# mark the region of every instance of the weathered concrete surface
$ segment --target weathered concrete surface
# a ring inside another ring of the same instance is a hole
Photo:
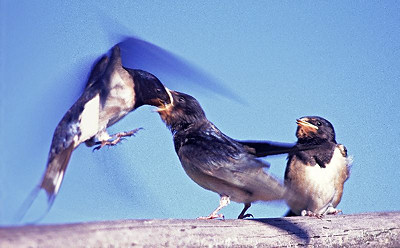
[[[388,212],[386,213],[368,213],[364,214],[329,216],[322,219],[307,217],[299,217],[264,219],[230,220],[187,220],[171,219],[111,221],[57,225],[45,225],[14,227],[0,227],[0,247],[126,247],[135,246],[158,247],[162,246],[166,247],[233,246],[284,247],[288,246],[339,247],[377,246],[382,247],[400,247],[400,212]]]

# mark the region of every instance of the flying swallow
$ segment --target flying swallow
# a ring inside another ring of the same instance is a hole
[[[270,201],[283,199],[287,189],[276,179],[263,170],[270,165],[258,159],[249,152],[248,148],[231,138],[222,133],[216,126],[207,119],[205,113],[196,99],[189,95],[174,91],[170,91],[172,96],[171,104],[162,109],[158,110],[161,118],[172,132],[175,150],[185,171],[190,178],[203,188],[220,194],[220,204],[211,214],[206,217],[198,217],[201,219],[223,218],[223,215],[218,213],[221,209],[229,204],[230,200],[245,204],[244,208],[238,218],[244,218],[251,215],[245,213],[254,201]]]
[[[41,189],[45,190],[48,197],[48,206],[50,208],[59,190],[65,174],[66,169],[72,153],[81,143],[85,142],[87,146],[99,145],[94,149],[99,149],[104,146],[117,144],[124,137],[133,135],[138,129],[126,132],[122,132],[111,135],[107,134],[107,128],[116,123],[129,113],[141,106],[146,105],[150,105],[161,107],[170,103],[170,96],[163,85],[158,78],[146,71],[126,68],[122,66],[119,46],[117,45],[112,48],[110,57],[104,55],[94,66],[88,80],[85,88],[82,94],[79,98],[65,114],[57,126],[54,133],[48,158],[46,170],[40,183],[31,194],[29,206],[37,194]]]
[[[297,144],[313,147],[312,149],[290,153],[288,157],[284,184],[297,196],[286,200],[290,208],[288,216],[297,215],[303,215],[320,217],[326,214],[336,214],[341,211],[335,208],[339,203],[342,197],[344,184],[350,175],[351,160],[348,156],[345,146],[336,142],[335,137],[335,132],[332,124],[326,119],[316,116],[307,116],[297,120],[297,128],[296,135],[298,139]]]

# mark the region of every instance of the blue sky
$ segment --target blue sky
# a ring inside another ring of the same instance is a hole
[[[57,2],[1,1],[0,6],[1,35],[0,46],[0,87],[2,94],[0,101],[0,225],[17,224],[12,218],[29,193],[39,182],[44,171],[54,129],[64,114],[79,96],[90,69],[87,65],[118,42],[115,34],[138,36],[183,58],[207,73],[245,101],[239,101],[213,93],[205,82],[170,76],[168,72],[158,76],[167,87],[191,94],[199,100],[209,119],[226,134],[236,139],[271,140],[295,143],[296,118],[307,115],[319,115],[331,121],[335,128],[338,142],[344,144],[354,159],[351,177],[345,184],[344,195],[339,207],[346,214],[363,212],[400,210],[400,172],[398,168],[400,127],[400,3],[396,1],[358,1],[346,2],[312,1],[291,3],[279,1],[252,3],[241,1],[193,1],[173,3],[169,1],[90,1],[83,3]],[[116,147],[95,152],[83,145],[74,150],[63,184],[51,210],[41,223],[56,223],[133,218],[193,218],[208,214],[218,205],[219,196],[215,193],[205,190],[190,180],[181,167],[173,147],[172,136],[153,109],[147,106],[137,110],[109,129],[111,133],[141,127],[145,129]],[[280,217],[288,210],[284,203],[257,203],[248,210],[256,217]],[[285,155],[265,159],[272,164],[270,172],[282,181],[286,162]],[[24,220],[30,221],[40,216],[46,209],[46,198],[42,192]],[[221,211],[228,218],[236,218],[242,208],[242,204],[232,203]],[[203,84],[202,88],[194,84]]]

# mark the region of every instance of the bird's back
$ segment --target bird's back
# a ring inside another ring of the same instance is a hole
[[[221,195],[228,195],[233,201],[242,202],[252,202],[260,200],[266,201],[282,199],[285,193],[285,188],[274,178],[262,170],[269,165],[259,160],[255,159],[253,155],[249,154],[246,149],[236,141],[228,137],[221,132],[211,123],[205,123],[202,125],[185,130],[175,134],[174,138],[176,150],[185,171],[192,179],[202,187],[218,193]]]

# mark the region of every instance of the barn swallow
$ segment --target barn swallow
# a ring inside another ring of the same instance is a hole
[[[192,96],[182,93],[170,90],[172,97],[171,103],[164,108],[158,110],[161,118],[172,132],[175,150],[185,171],[190,178],[203,188],[220,194],[220,204],[211,214],[206,217],[198,217],[201,219],[223,218],[223,215],[218,213],[221,209],[229,204],[231,200],[245,205],[238,218],[244,218],[252,215],[244,214],[254,201],[270,201],[283,199],[287,189],[276,179],[264,171],[264,168],[269,167],[269,164],[257,159],[253,154],[249,153],[248,148],[231,138],[222,133],[216,126],[207,119],[205,114],[198,101]]]
[[[94,66],[88,80],[85,88],[82,94],[79,98],[66,113],[55,129],[50,149],[45,173],[38,187],[32,192],[30,205],[40,189],[44,189],[48,198],[48,206],[50,208],[59,190],[65,174],[66,169],[72,153],[81,143],[85,142],[87,146],[99,145],[94,149],[99,149],[104,146],[117,144],[124,137],[133,135],[138,129],[126,132],[122,132],[111,135],[107,134],[107,128],[116,123],[129,113],[134,110],[143,105],[150,105],[161,107],[170,103],[170,96],[163,85],[158,78],[146,71],[126,68],[122,66],[119,46],[117,45],[112,48],[110,57],[104,55]]]
[[[350,175],[351,159],[348,157],[346,147],[341,144],[337,144],[335,137],[335,132],[332,124],[326,119],[316,116],[307,116],[297,120],[297,128],[296,135],[298,139],[297,143],[306,146],[314,147],[313,149],[289,153],[285,176],[284,184],[293,192],[296,197],[291,197],[286,200],[290,208],[288,216],[299,215],[303,215],[321,217],[326,214],[336,214],[342,211],[335,209],[342,197],[344,184]]]

